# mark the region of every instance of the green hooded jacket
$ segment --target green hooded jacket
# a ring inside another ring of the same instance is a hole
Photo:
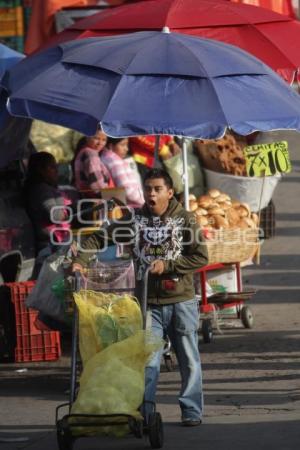
[[[166,211],[162,217],[153,216],[145,205],[140,209],[135,210],[134,214],[125,217],[116,222],[111,223],[107,228],[103,227],[85,240],[82,245],[82,249],[74,259],[74,263],[78,263],[85,267],[88,263],[91,256],[91,251],[102,249],[106,245],[121,243],[131,245],[136,262],[137,272],[136,271],[137,280],[143,280],[143,273],[152,260],[163,259],[165,268],[163,276],[149,275],[148,294],[148,304],[170,304],[191,299],[195,296],[193,277],[193,272],[208,263],[206,247],[202,240],[201,232],[192,213],[186,211],[176,199],[172,198]]]

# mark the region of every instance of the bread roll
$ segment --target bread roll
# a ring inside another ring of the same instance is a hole
[[[220,203],[221,202],[229,201],[231,200],[230,198],[227,194],[221,193],[220,194],[217,198],[216,201]]]
[[[246,203],[241,203],[240,206],[246,209],[248,213],[248,217],[252,216],[251,215],[251,210],[248,204]]]
[[[243,220],[247,223],[249,228],[256,228],[256,224],[255,223],[252,219],[248,217],[244,217]]]
[[[210,201],[206,201],[198,202],[198,207],[205,209],[209,209],[208,208],[212,203],[212,198]]]
[[[240,217],[249,217],[251,216],[251,212],[249,206],[247,204],[243,203],[241,203],[239,207],[237,208],[238,214],[239,212]]]
[[[231,208],[232,207],[230,201],[229,203],[227,202],[219,202],[218,204],[219,208],[221,208],[226,211],[227,210]]]
[[[251,216],[251,218],[257,227],[259,224],[259,218],[257,214],[256,213],[252,213]]]
[[[204,202],[206,201],[211,202],[212,200],[212,198],[208,195],[203,195],[198,198],[198,203]]]
[[[195,212],[196,215],[199,216],[206,216],[208,215],[208,211],[206,209],[202,208],[199,208],[199,206]]]
[[[218,207],[213,207],[215,208],[210,208],[208,211],[210,215],[216,215],[225,216],[225,212],[222,208]]]
[[[235,227],[240,220],[240,217],[236,209],[235,208],[231,208],[226,211],[226,217],[231,227]]]
[[[197,216],[197,222],[200,227],[201,227],[209,225],[209,221],[208,221],[207,217],[203,216]]]
[[[207,216],[206,216],[208,221],[208,225],[214,228],[216,223],[215,218],[218,216],[213,215],[209,215]]]
[[[189,201],[192,202],[190,201],[195,201],[196,203],[197,199],[196,196],[193,194],[189,194]]]
[[[232,207],[235,208],[239,208],[241,204],[239,201],[233,200],[232,203]]]
[[[223,217],[220,215],[216,215],[214,218],[215,224],[215,228],[218,229],[227,229],[229,228],[229,224],[228,220]]]
[[[207,208],[209,212],[210,209],[216,208],[219,208],[219,204],[218,203],[213,201]]]
[[[218,197],[220,195],[220,191],[217,189],[211,189],[208,191],[208,195],[214,199]]]
[[[192,212],[196,211],[198,207],[198,203],[195,201],[190,201],[189,204],[189,210]]]
[[[248,229],[249,227],[247,223],[244,218],[242,219],[237,223],[237,227],[240,229]]]

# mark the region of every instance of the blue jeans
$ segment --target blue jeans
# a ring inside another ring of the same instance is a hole
[[[202,417],[203,409],[202,377],[201,364],[198,346],[198,339],[199,313],[197,300],[193,300],[167,305],[150,305],[151,315],[152,319],[151,326],[152,332],[156,335],[162,337],[166,334],[169,336],[178,361],[181,377],[181,388],[179,396],[179,402],[182,418],[198,419]],[[156,388],[160,370],[160,363],[162,354],[162,350],[155,354],[146,367],[146,377],[145,400],[154,402],[155,398]],[[146,415],[151,410],[150,406],[146,404]]]

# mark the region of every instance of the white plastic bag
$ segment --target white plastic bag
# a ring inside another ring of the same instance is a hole
[[[207,169],[204,169],[207,187],[209,189],[213,188],[218,189],[228,195],[233,199],[248,204],[252,212],[257,212],[261,209],[265,208],[269,203],[276,187],[281,178],[281,175],[271,176],[266,177],[263,190],[261,205],[260,200],[263,183],[263,178],[255,177],[244,177],[215,172]]]
[[[192,151],[191,146],[188,146],[187,154],[188,164],[188,174],[189,186],[190,192],[197,196],[204,194],[204,184],[202,170],[199,161],[197,157]],[[176,193],[180,193],[184,191],[184,188],[182,180],[183,170],[183,159],[182,154],[178,154],[171,158],[163,161],[165,166],[174,183],[174,188]]]
[[[64,276],[63,263],[66,259],[70,250],[68,246],[63,246],[58,251],[46,258],[43,264],[37,280],[36,284],[31,292],[28,296],[25,301],[26,306],[38,310],[44,314],[49,316],[60,321],[65,321],[65,308],[64,304],[55,294],[52,289],[53,284]]]

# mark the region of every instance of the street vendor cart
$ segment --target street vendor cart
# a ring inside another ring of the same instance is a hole
[[[235,318],[240,319],[245,328],[252,328],[254,324],[254,319],[253,314],[249,306],[244,304],[246,300],[250,300],[255,291],[253,290],[243,290],[240,263],[229,264],[218,263],[205,266],[197,270],[196,275],[200,278],[201,294],[200,312],[201,322],[201,326],[200,331],[203,337],[204,343],[210,343],[213,338],[214,321],[218,329],[220,318]],[[228,270],[232,272],[237,289],[233,291],[216,292],[209,296],[207,290],[208,284],[208,276],[221,270]]]

